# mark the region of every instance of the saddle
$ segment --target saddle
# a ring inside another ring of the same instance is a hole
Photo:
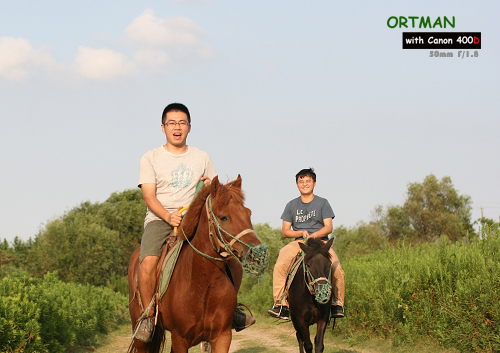
[[[280,303],[281,302],[283,298],[287,297],[289,290],[290,287],[296,274],[299,267],[302,266],[303,258],[300,251],[294,258],[289,267],[287,271],[287,278],[285,284],[285,289],[280,299]]]

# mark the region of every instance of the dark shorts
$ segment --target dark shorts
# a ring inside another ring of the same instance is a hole
[[[149,222],[146,226],[144,230],[141,242],[140,254],[139,261],[141,262],[147,256],[156,256],[160,257],[161,253],[162,247],[166,240],[168,235],[173,231],[173,227],[165,221],[155,220]]]

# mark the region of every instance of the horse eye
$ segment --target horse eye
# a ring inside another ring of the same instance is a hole
[[[220,221],[223,221],[224,222],[229,220],[227,216],[219,216]]]

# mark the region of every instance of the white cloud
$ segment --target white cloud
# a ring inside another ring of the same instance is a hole
[[[161,47],[165,48],[172,45],[179,46],[188,46],[197,45],[202,42],[200,37],[204,35],[204,30],[193,21],[185,17],[179,17],[162,19],[156,18],[152,9],[146,9],[143,14],[136,18],[125,30],[126,37],[133,43],[140,46],[145,46],[157,48]]]
[[[76,57],[73,66],[77,73],[84,77],[91,79],[108,81],[120,76],[125,76],[131,74],[135,69],[135,64],[130,61],[124,54],[106,48],[96,49],[80,46]]]
[[[134,60],[137,64],[141,64],[149,67],[155,69],[165,66],[169,63],[170,58],[166,53],[160,50],[149,50],[139,50],[134,53]]]
[[[74,62],[69,65],[56,62],[49,52],[43,49],[35,49],[27,39],[22,38],[0,37],[0,79],[21,80],[29,77],[36,72],[46,71],[56,76],[63,74],[76,74],[85,78],[93,80],[110,81],[116,78],[130,75],[143,71],[160,71],[165,68],[179,66],[199,61],[211,60],[215,55],[215,51],[211,44],[204,42],[205,30],[194,21],[185,17],[157,18],[152,9],[146,9],[141,15],[134,19],[130,25],[124,30],[124,36],[130,47],[129,57],[121,52],[106,48],[97,49],[84,46],[79,46]]]
[[[141,50],[153,50],[165,52],[170,59],[168,64],[181,64],[187,61],[206,60],[210,59],[214,57],[214,50],[210,44],[203,41],[205,30],[192,20],[185,17],[178,17],[161,19],[156,17],[152,9],[147,9],[124,30],[125,37],[132,46]]]
[[[49,69],[55,66],[55,62],[50,54],[43,50],[38,50],[34,49],[30,42],[24,38],[0,37],[0,77],[10,80],[21,80],[26,78],[38,69]]]

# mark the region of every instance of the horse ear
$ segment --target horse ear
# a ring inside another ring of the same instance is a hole
[[[239,173],[238,176],[236,180],[232,182],[232,186],[236,187],[237,188],[241,189],[242,181],[242,179]]]
[[[218,179],[218,176],[215,176],[212,180],[210,186],[210,194],[212,198],[214,198],[217,192],[220,187],[220,183]]]
[[[299,242],[299,247],[303,250],[301,251],[307,252],[308,246],[306,244]]]
[[[332,245],[335,239],[333,236],[331,239],[329,239],[325,245],[326,248],[327,246],[328,250]]]

